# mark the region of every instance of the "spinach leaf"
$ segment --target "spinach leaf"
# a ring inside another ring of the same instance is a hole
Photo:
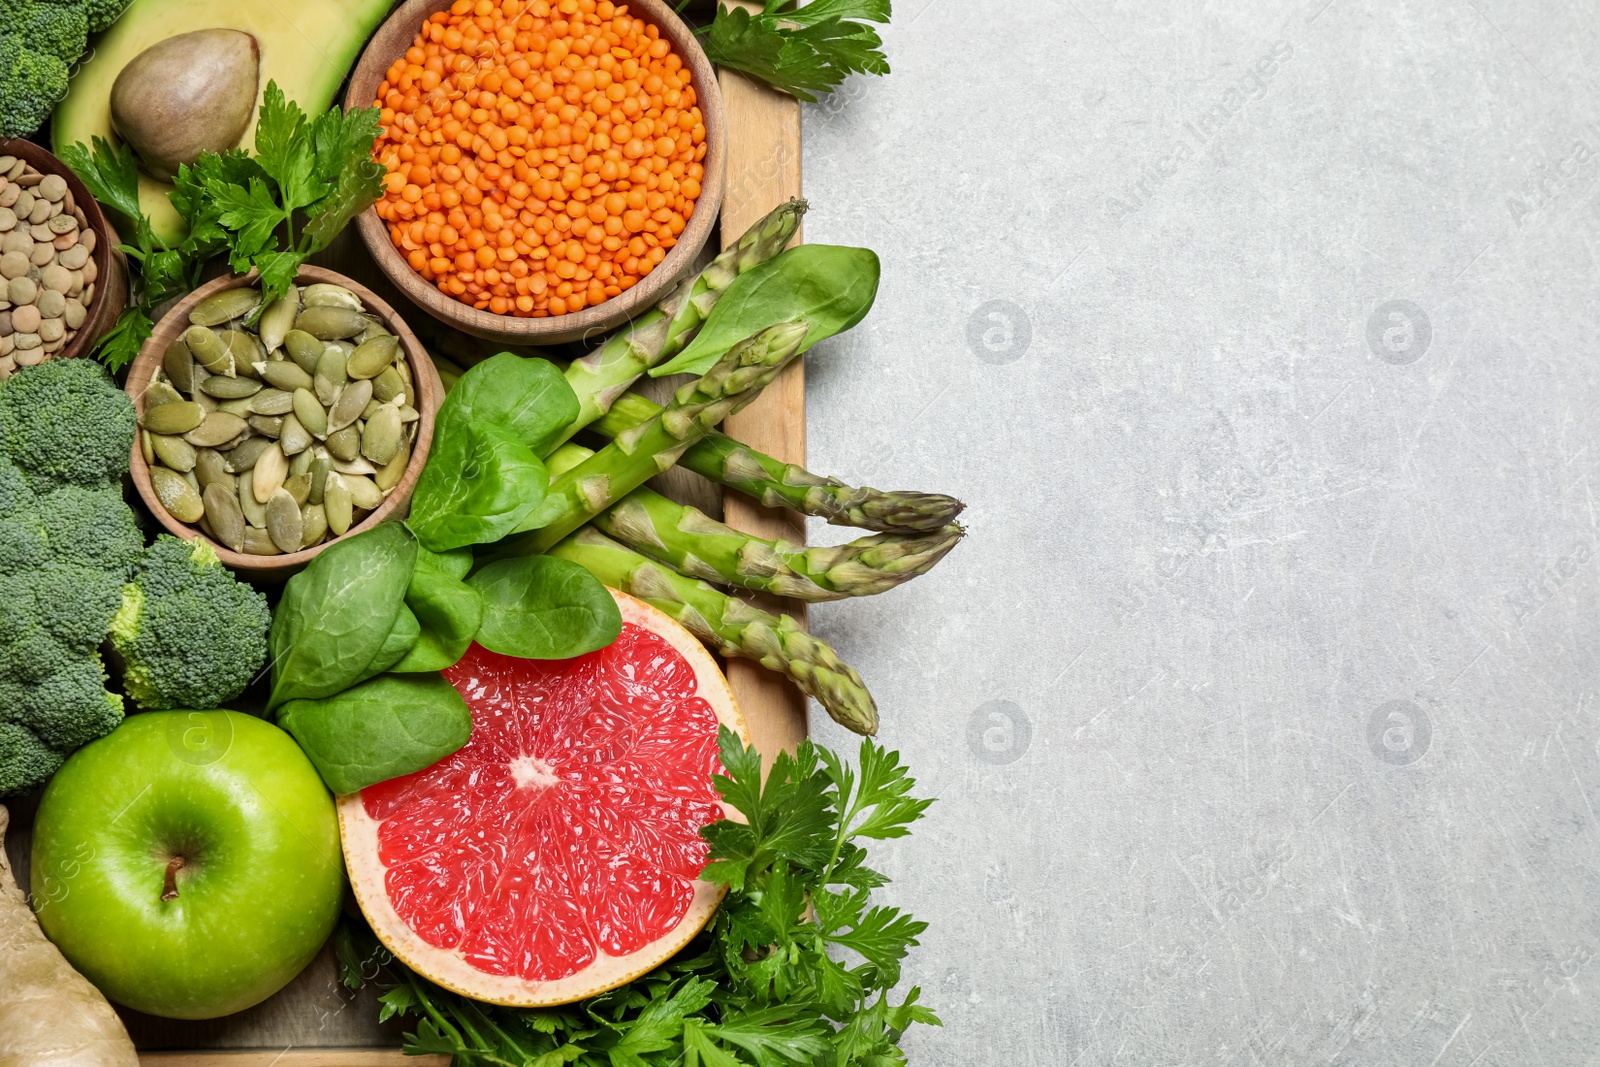
[[[462,580],[470,573],[473,563],[473,555],[470,549],[464,547],[443,552],[436,552],[424,547],[420,547],[416,567],[420,569],[428,569],[447,576]]]
[[[420,637],[403,659],[389,669],[395,672],[407,673],[445,670],[459,661],[478,631],[482,617],[482,604],[478,592],[459,578],[424,565],[420,559],[406,596],[406,603],[422,624]]]
[[[560,371],[546,361],[501,353],[468,370],[450,391],[437,417],[432,451],[413,497],[409,524],[426,547],[438,552],[501,539],[542,503],[550,477],[538,454],[550,445],[578,415],[578,400]]]
[[[361,681],[389,670],[404,658],[418,641],[421,634],[421,626],[418,617],[406,604],[402,603],[392,627],[383,644],[356,681]]]
[[[400,523],[384,523],[372,530],[334,542],[288,582],[274,616],[269,641],[274,683],[267,707],[274,708],[290,699],[328,697],[369,676],[368,668],[378,658],[395,627],[416,560],[417,543]]]
[[[438,674],[384,675],[325,699],[295,699],[285,704],[278,717],[279,724],[294,737],[334,794],[347,794],[386,780],[421,770],[458,750],[469,740],[472,726],[470,711],[458,691]]]
[[[810,325],[800,351],[858,324],[871,308],[877,291],[880,272],[878,256],[866,248],[802,244],[739,276],[724,292],[695,340],[675,358],[649,372],[656,377],[678,373],[704,374],[731,346],[773,325],[804,320]]]
[[[621,615],[613,596],[589,571],[574,563],[541,555],[492,562],[467,580],[482,596],[483,618],[475,640],[485,648],[501,654],[530,659],[566,659],[605,647],[617,638],[621,628]]]

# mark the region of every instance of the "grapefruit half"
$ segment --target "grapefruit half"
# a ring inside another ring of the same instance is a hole
[[[342,843],[353,893],[377,936],[399,960],[434,983],[475,999],[508,1006],[533,1007],[567,1003],[620,986],[667,960],[699,933],[721,899],[723,888],[698,878],[708,853],[699,828],[731,813],[715,789],[718,725],[727,725],[749,743],[745,724],[717,663],[688,631],[656,609],[614,590],[624,620],[620,637],[609,647],[569,661],[536,661],[500,656],[474,644],[459,664],[444,673],[471,707],[474,728],[467,746],[429,768],[338,798]]]

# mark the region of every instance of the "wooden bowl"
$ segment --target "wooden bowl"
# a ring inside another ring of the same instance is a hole
[[[411,459],[402,477],[383,503],[343,536],[365,531],[390,518],[404,518],[430,449],[435,418],[444,395],[444,387],[424,347],[397,312],[367,288],[342,274],[309,265],[301,267],[296,282],[302,285],[318,282],[334,283],[352,291],[398,338],[412,372],[420,419]],[[185,539],[203,538],[214,546],[221,561],[242,574],[258,580],[285,581],[339,537],[293,553],[271,556],[237,553],[207,536],[200,528],[179,521],[167,512],[155,495],[141,445],[137,438],[132,451],[131,474],[144,504],[168,532]],[[146,389],[161,366],[165,350],[189,325],[189,313],[198,302],[220,291],[255,284],[256,274],[219,277],[185,296],[159,321],[130,366],[126,388],[142,416]]]
[[[491,341],[521,345],[556,344],[599,336],[654,307],[690,271],[699,252],[713,234],[724,190],[726,122],[715,70],[691,30],[664,0],[627,0],[628,11],[658,27],[690,72],[706,130],[707,150],[701,164],[705,171],[692,217],[660,265],[631,288],[599,304],[559,316],[537,318],[498,314],[475,308],[444,294],[414,270],[392,243],[386,224],[371,207],[357,218],[358,231],[380,269],[409,299],[437,318],[462,331]],[[366,48],[350,80],[345,108],[371,107],[389,66],[407,51],[427,16],[451,8],[451,0],[407,0],[382,24]]]
[[[96,234],[96,246],[90,257],[97,270],[94,300],[87,306],[87,317],[71,341],[49,358],[74,358],[86,354],[98,339],[111,329],[127,302],[128,290],[124,259],[113,247],[121,241],[108,222],[100,206],[73,171],[46,149],[25,139],[0,140],[0,155],[20,158],[42,174],[58,174],[65,180],[75,205],[82,210],[90,228]]]

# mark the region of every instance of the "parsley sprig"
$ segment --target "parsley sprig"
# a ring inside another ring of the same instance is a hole
[[[344,926],[336,943],[345,983],[355,989],[376,976],[386,986],[379,1018],[415,1017],[418,1028],[406,1037],[406,1053],[449,1055],[456,1067],[696,1067],[892,1067],[906,1063],[898,1041],[912,1023],[940,1025],[914,988],[897,1004],[888,995],[900,978],[902,961],[927,926],[896,908],[871,904],[871,891],[889,883],[884,875],[866,866],[866,841],[903,837],[932,801],[911,796],[914,781],[896,754],[864,740],[855,769],[835,754],[805,741],[795,755],[781,754],[762,783],[760,756],[725,728],[719,737],[724,774],[715,778],[720,792],[746,821],[723,820],[703,829],[711,857],[702,877],[728,886],[728,893],[709,927],[677,957],[627,986],[560,1009],[514,1010],[485,1005],[443,990],[390,959],[367,930]]]
[[[94,137],[92,148],[77,143],[61,153],[95,198],[133,223],[133,242],[118,246],[138,267],[132,302],[100,344],[97,356],[113,371],[129,363],[151,331],[153,312],[160,304],[197,287],[207,261],[225,254],[233,271],[259,270],[266,302],[288,291],[302,262],[326,247],[343,227],[381,195],[384,168],[370,157],[379,128],[377,109],[330,109],[312,120],[271,81],[259,106],[254,157],[240,149],[203,153],[194,165],[180,167],[169,198],[189,228],[185,239],[174,247],[156,235],[139,205],[137,162],[130,147],[113,148],[104,138]]]
[[[802,6],[795,0],[765,0],[759,14],[720,3],[713,22],[700,31],[705,50],[712,63],[744,71],[804,101],[815,102],[817,94],[830,92],[853,72],[883,75],[890,71],[879,34],[869,23],[887,24],[891,16],[891,0],[812,0]]]

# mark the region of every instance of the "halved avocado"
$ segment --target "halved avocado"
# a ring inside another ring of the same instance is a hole
[[[260,86],[273,81],[309,115],[327,110],[369,36],[388,13],[390,0],[135,0],[114,26],[92,42],[91,56],[71,79],[68,94],[54,112],[53,143],[56,151],[76,142],[88,144],[95,135],[118,143],[111,124],[110,92],[117,75],[134,57],[159,40],[198,29],[233,28],[255,35],[260,47]],[[157,234],[172,243],[184,238],[185,225],[166,197],[172,186],[140,174],[141,203]],[[253,116],[239,144],[253,148],[255,123]]]

